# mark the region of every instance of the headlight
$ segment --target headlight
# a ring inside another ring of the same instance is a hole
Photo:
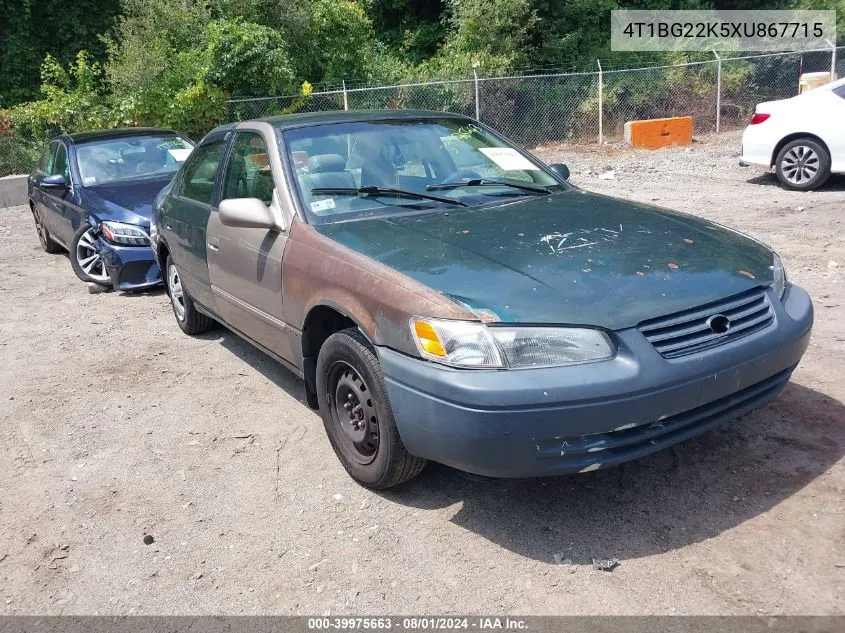
[[[149,237],[142,227],[133,225],[110,221],[103,221],[100,225],[100,229],[105,237],[111,242],[124,245],[140,246],[149,245],[150,243]]]
[[[614,350],[609,338],[599,330],[584,328],[498,326],[488,327],[482,323],[433,319],[411,318],[411,330],[419,352],[424,358],[455,367],[476,368],[531,368],[561,366],[605,360],[613,356]]]
[[[158,233],[157,229],[157,225],[155,221],[155,216],[153,215],[150,220],[150,227],[149,236],[151,242],[155,242]]]
[[[774,291],[779,298],[782,298],[785,292],[787,280],[785,269],[782,261],[778,255],[773,253],[773,266],[772,264],[773,278],[772,287]]]

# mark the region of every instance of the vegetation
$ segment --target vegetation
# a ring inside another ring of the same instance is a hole
[[[30,163],[37,147],[54,134],[89,128],[123,125],[172,126],[196,138],[225,119],[244,114],[237,108],[230,111],[227,100],[240,96],[301,95],[282,106],[268,105],[267,112],[288,112],[304,107],[332,107],[332,103],[316,104],[312,86],[390,83],[471,76],[475,68],[488,75],[516,68],[593,66],[597,57],[608,58],[610,11],[616,8],[837,8],[840,21],[845,20],[845,0],[75,0],[0,0],[0,126],[0,174]],[[533,108],[540,120],[559,118],[554,108],[564,101],[582,104],[569,111],[584,111],[596,102],[587,85],[550,87],[548,98],[524,90],[497,88],[484,96],[490,101]],[[670,85],[684,85],[686,93],[700,93],[709,87],[666,74],[645,87],[622,81],[606,88],[606,103],[623,103],[638,111],[646,107],[651,94]],[[420,105],[421,91],[410,89],[388,96],[360,96],[354,106],[388,105],[396,107]],[[472,96],[455,87],[432,90],[443,107],[471,110]],[[748,75],[748,68],[725,82]],[[845,37],[845,22],[838,32]]]

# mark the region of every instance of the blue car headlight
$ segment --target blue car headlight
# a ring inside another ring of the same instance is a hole
[[[100,230],[107,240],[115,244],[134,246],[145,246],[150,245],[150,239],[143,227],[112,221],[102,221],[100,224]]]
[[[772,267],[773,275],[773,281],[771,285],[774,291],[779,298],[782,298],[786,290],[787,278],[784,266],[782,261],[778,255],[773,253],[773,263]]]

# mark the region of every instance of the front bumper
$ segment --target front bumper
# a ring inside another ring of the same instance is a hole
[[[121,246],[113,244],[100,237],[97,246],[115,289],[126,291],[139,290],[155,286],[162,283],[161,273],[155,257],[155,253],[150,246]]]
[[[769,290],[776,315],[773,325],[728,344],[674,359],[662,358],[635,328],[613,333],[619,352],[609,361],[569,367],[517,370],[457,370],[416,359],[383,347],[377,349],[385,374],[389,398],[401,439],[410,453],[477,474],[498,477],[542,476],[594,470],[641,457],[689,438],[742,415],[771,399],[784,387],[808,345],[814,312],[809,296],[797,286],[790,286],[782,304]]]

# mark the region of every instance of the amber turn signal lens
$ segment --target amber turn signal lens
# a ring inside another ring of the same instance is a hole
[[[425,352],[432,355],[446,358],[446,352],[441,343],[434,329],[430,324],[423,321],[414,321],[414,330],[420,345]]]

